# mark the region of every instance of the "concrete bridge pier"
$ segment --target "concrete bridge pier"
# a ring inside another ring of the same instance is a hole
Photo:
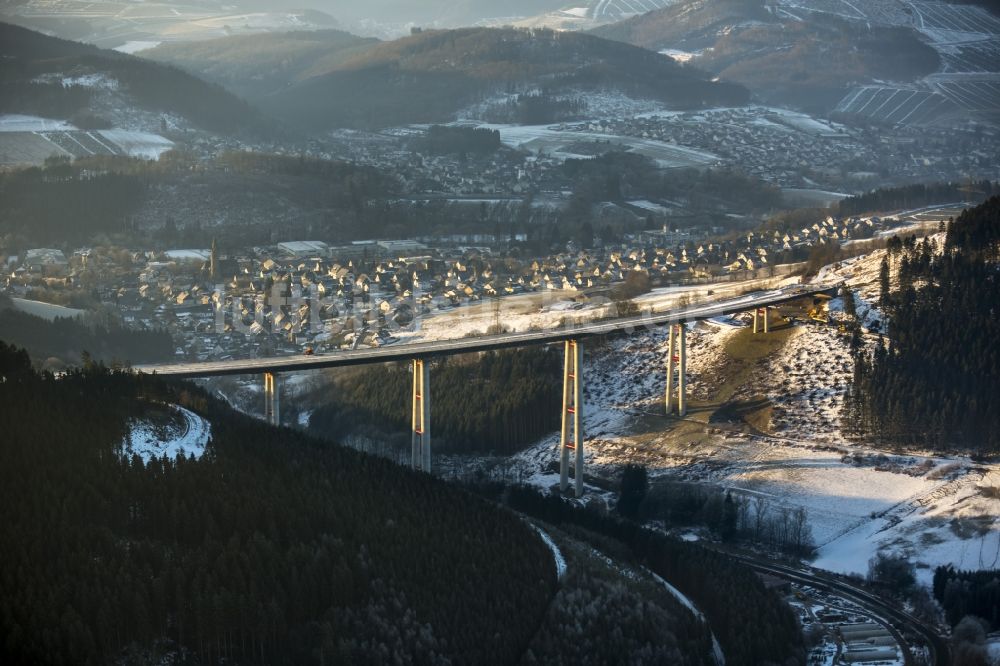
[[[668,415],[673,412],[675,381],[677,388],[677,414],[682,417],[686,415],[686,363],[687,359],[686,344],[686,328],[684,324],[670,326],[668,345],[667,378],[665,401],[665,408]]]
[[[429,369],[426,362],[422,359],[412,359],[413,386],[412,393],[411,464],[414,469],[421,470],[430,473],[431,469],[430,393],[429,374]]]
[[[264,414],[266,422],[272,425],[280,426],[280,376],[274,373],[268,372],[264,374]]]
[[[754,310],[753,321],[753,333],[756,334],[762,329],[764,333],[769,333],[769,308],[765,306],[762,308],[757,308]]]
[[[574,482],[575,496],[580,498],[583,494],[584,460],[582,418],[583,405],[582,388],[582,346],[577,340],[566,340],[564,347],[563,400],[561,427],[560,452],[560,492],[567,492],[569,481],[569,460],[571,451],[575,453],[574,468]]]

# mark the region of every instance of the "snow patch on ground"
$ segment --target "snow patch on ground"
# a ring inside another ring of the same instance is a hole
[[[198,459],[203,455],[211,436],[211,425],[207,420],[180,406],[170,405],[170,409],[176,413],[182,420],[180,424],[173,424],[163,427],[158,427],[144,420],[132,420],[129,425],[131,430],[122,443],[123,453],[127,455],[134,454],[139,455],[146,464],[154,458],[166,458],[173,461],[178,455]]]
[[[112,50],[128,54],[134,54],[141,51],[154,48],[162,43],[161,41],[130,40]]]
[[[35,78],[32,82],[39,83],[56,83],[60,84],[64,87],[82,87],[97,90],[99,89],[113,91],[118,90],[119,86],[118,80],[103,73],[96,73],[80,74],[68,76],[58,73],[48,73]]]
[[[697,51],[693,52],[675,49],[666,49],[658,51],[659,53],[666,56],[679,63],[684,64],[703,53],[703,51]]]
[[[175,147],[173,142],[157,134],[119,129],[111,129],[109,130],[100,130],[98,134],[117,145],[130,156],[154,160],[159,158],[164,153]]]
[[[654,572],[647,569],[647,572],[665,588],[680,603],[689,610],[697,618],[703,622],[707,621],[704,615],[689,598],[663,578]],[[712,631],[713,654],[714,660],[717,666],[724,666],[725,660],[721,647]]]
[[[846,338],[833,327],[822,325],[798,326],[772,363],[773,372],[766,373],[764,378],[766,395],[773,405],[771,421],[772,432],[783,437],[807,440],[813,443],[842,443],[840,432],[840,416],[845,392],[853,374],[853,363]]]
[[[536,531],[552,553],[557,573],[557,578],[561,580],[564,576],[567,568],[566,562],[564,557],[554,540],[543,530],[536,525],[532,524],[532,526]]]

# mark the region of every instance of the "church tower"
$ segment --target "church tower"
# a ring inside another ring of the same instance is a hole
[[[212,281],[218,280],[218,256],[216,239],[213,238],[211,247],[211,251],[209,269],[209,276]]]

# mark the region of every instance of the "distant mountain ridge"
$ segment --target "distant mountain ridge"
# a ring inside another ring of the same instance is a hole
[[[294,64],[285,68],[288,85],[264,94],[267,86],[257,87],[250,100],[278,118],[296,126],[317,130],[339,127],[372,127],[451,120],[456,112],[474,102],[498,93],[536,90],[554,94],[583,90],[613,90],[637,97],[657,100],[672,108],[701,108],[706,106],[745,104],[749,93],[740,85],[711,81],[706,73],[681,65],[648,50],[590,35],[544,30],[466,28],[454,30],[427,30],[390,42],[365,43],[330,31],[320,36],[331,41],[326,47],[310,36],[278,35],[262,38],[263,53],[248,53],[244,61],[237,63],[232,54],[242,52],[241,42],[229,38],[200,43],[189,58],[179,56],[176,49],[154,49],[148,55],[164,58],[216,81],[229,77],[231,90],[254,90],[256,72],[271,72],[285,66],[275,62],[279,56]],[[312,63],[305,53],[324,54]]]
[[[253,98],[273,93],[312,76],[325,73],[379,43],[378,39],[361,37],[339,30],[322,30],[237,36],[197,42],[181,42],[167,43],[142,52],[142,57],[173,65],[221,85],[242,96]]]
[[[913,28],[876,26],[857,21],[849,22],[831,14],[807,13],[805,20],[796,20],[759,0],[684,0],[677,4],[594,29],[591,34],[651,49],[687,52],[691,63],[718,75],[721,80],[743,84],[767,102],[797,106],[813,111],[829,111],[851,85],[875,80],[912,81],[938,70],[941,58]]]
[[[265,124],[259,113],[243,100],[219,86],[208,83],[175,67],[88,45],[47,36],[12,24],[0,23],[0,113],[24,113],[63,119],[94,115],[93,101],[100,95],[114,92],[117,105],[127,103],[145,111],[181,116],[196,127],[222,133],[262,128]]]
[[[653,50],[672,48],[695,51],[711,47],[721,35],[730,31],[736,26],[752,24],[756,22],[774,22],[774,18],[764,7],[763,2],[752,0],[685,0],[674,5],[634,16],[625,20],[593,29],[590,33],[604,38],[622,41]]]

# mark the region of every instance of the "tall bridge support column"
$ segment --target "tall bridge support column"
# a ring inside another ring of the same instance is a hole
[[[421,359],[413,359],[412,364],[413,385],[412,398],[411,460],[412,468],[430,473],[431,469],[430,393],[429,386],[429,370],[425,361]]]
[[[668,345],[667,378],[665,401],[665,408],[668,415],[673,413],[674,396],[675,384],[677,388],[677,412],[679,416],[685,416],[687,404],[686,397],[686,362],[687,358],[686,345],[686,328],[684,324],[670,326]]]
[[[281,422],[280,419],[280,376],[274,373],[264,373],[264,398],[265,402],[264,411],[265,421],[272,425],[279,426]]]
[[[676,339],[675,335],[676,329],[675,325],[670,325],[669,329],[667,363],[667,378],[665,396],[665,410],[667,415],[671,414],[673,410],[673,404],[674,384],[677,358],[675,354],[676,346]]]
[[[765,306],[762,308],[757,308],[754,310],[753,321],[753,333],[756,334],[762,329],[764,333],[769,333],[769,308]]]
[[[686,416],[687,410],[686,387],[686,367],[687,361],[686,338],[686,332],[687,328],[685,324],[680,324],[678,328],[679,341],[678,348],[679,365],[678,374],[678,415],[682,417]]]
[[[574,468],[574,478],[575,496],[580,498],[583,494],[584,458],[582,420],[583,403],[582,390],[582,347],[577,340],[567,340],[564,347],[563,400],[560,447],[560,492],[567,492],[569,480],[569,460],[571,451],[575,453]]]

